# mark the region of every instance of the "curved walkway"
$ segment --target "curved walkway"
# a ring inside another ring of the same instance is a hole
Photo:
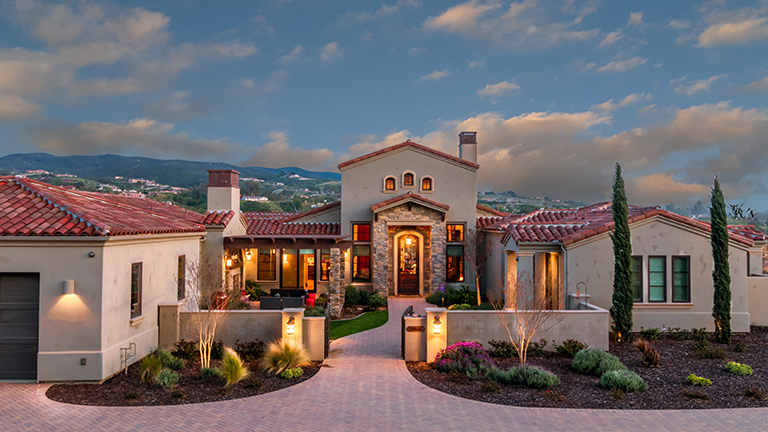
[[[382,327],[335,341],[325,367],[313,378],[301,384],[265,395],[230,401],[168,407],[86,407],[63,404],[48,400],[44,395],[47,385],[19,384],[0,384],[0,430],[110,431],[135,430],[221,430],[243,431],[258,430],[284,431],[291,430],[345,431],[362,430],[442,431],[457,430],[576,430],[609,431],[624,430],[755,431],[768,429],[768,409],[695,410],[685,411],[625,411],[525,408],[494,405],[463,399],[438,392],[422,385],[412,378],[399,356],[400,332],[400,315],[408,304],[413,304],[417,312],[423,312],[426,303],[419,299],[389,299],[390,320]]]

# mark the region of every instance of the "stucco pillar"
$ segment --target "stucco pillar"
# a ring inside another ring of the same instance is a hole
[[[372,249],[372,284],[373,292],[376,292],[387,298],[389,292],[388,281],[389,264],[388,229],[387,224],[385,220],[380,219],[373,222]]]
[[[481,283],[482,288],[488,298],[492,300],[500,300],[504,298],[505,294],[505,281],[506,279],[504,271],[504,253],[502,248],[501,239],[504,233],[500,231],[493,231],[485,233],[485,247],[487,248],[489,255],[485,263],[485,269],[482,274]]]
[[[515,302],[515,308],[523,308],[530,307],[535,290],[535,280],[536,276],[535,269],[535,254],[532,252],[517,252],[517,263],[516,282],[515,293],[516,297]]]
[[[435,358],[439,351],[445,349],[447,346],[447,333],[448,329],[447,314],[447,309],[443,308],[426,308],[427,319],[426,326],[426,338],[427,342],[426,362],[434,362]],[[441,325],[441,330],[439,334],[435,334],[435,318],[439,318]]]
[[[179,339],[180,330],[179,329],[179,312],[184,302],[170,302],[158,304],[158,348],[171,348]]]
[[[343,288],[344,272],[341,260],[341,252],[339,248],[330,248],[330,280],[328,298],[328,305],[331,317],[335,318],[339,316],[344,302],[344,292]]]
[[[763,274],[763,253],[762,248],[755,247],[749,250],[748,254],[749,275],[756,275]]]
[[[293,346],[300,346],[303,342],[303,316],[304,308],[287,308],[281,310],[282,314],[281,323],[281,333],[283,342],[287,342]],[[293,318],[292,324],[293,326],[293,334],[289,334],[289,321]]]
[[[513,253],[507,253],[506,258],[507,263],[506,268],[506,282],[505,309],[516,309],[516,295],[515,295],[517,284],[517,254]]]

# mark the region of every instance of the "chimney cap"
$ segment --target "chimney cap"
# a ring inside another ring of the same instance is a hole
[[[477,144],[477,138],[476,140],[477,132],[475,131],[464,131],[459,134],[460,140],[460,145],[465,144]]]
[[[239,187],[239,172],[232,169],[208,169],[209,177],[209,182],[208,186],[219,187]]]

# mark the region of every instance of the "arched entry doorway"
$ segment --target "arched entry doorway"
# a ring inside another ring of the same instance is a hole
[[[395,237],[395,264],[394,269],[395,273],[394,277],[396,285],[396,293],[399,295],[420,295],[423,278],[423,243],[421,235],[410,232],[404,232]]]

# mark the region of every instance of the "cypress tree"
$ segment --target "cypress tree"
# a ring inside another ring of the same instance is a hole
[[[614,256],[614,272],[612,305],[610,311],[618,341],[623,342],[628,341],[633,328],[632,315],[634,301],[631,278],[631,239],[628,221],[628,207],[623,178],[622,178],[620,166],[617,162],[613,182],[612,205],[612,211],[615,227],[610,236],[613,244]]]
[[[729,246],[729,239],[727,227],[727,218],[724,197],[716,175],[712,191],[710,212],[711,218],[711,241],[714,265],[713,274],[714,295],[713,300],[713,312],[715,331],[716,342],[730,344],[731,338],[731,300],[729,262],[728,250]]]

